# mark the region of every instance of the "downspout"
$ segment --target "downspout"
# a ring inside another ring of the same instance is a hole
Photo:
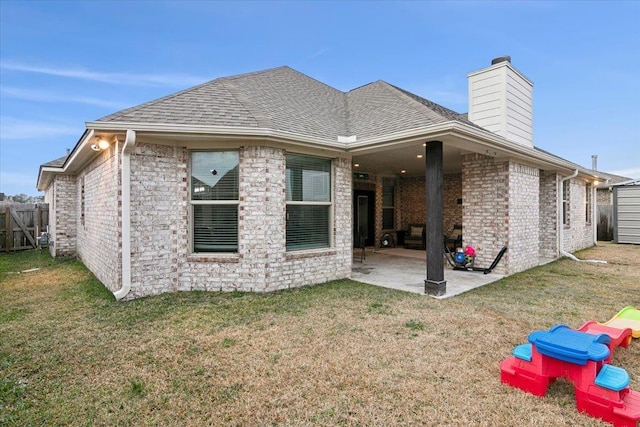
[[[131,220],[130,216],[131,208],[131,204],[130,155],[135,146],[136,140],[136,133],[132,130],[127,130],[124,144],[122,150],[122,169],[121,198],[122,242],[121,246],[122,250],[122,287],[114,293],[116,300],[120,300],[126,296],[131,290]]]
[[[581,260],[576,257],[572,254],[565,251],[563,247],[564,245],[563,237],[564,223],[559,224],[559,252],[561,256],[566,257],[572,260],[577,261],[583,262],[606,263],[606,261],[596,260]],[[576,177],[578,174],[577,168],[572,174],[566,177],[561,179],[560,184],[560,188],[558,200],[559,212],[562,212],[563,200],[563,191],[564,182],[571,179]]]
[[[594,246],[597,246],[597,228],[598,218],[596,218],[597,212],[597,191],[595,183],[591,186],[592,194],[591,198],[592,202],[592,224],[593,242]]]

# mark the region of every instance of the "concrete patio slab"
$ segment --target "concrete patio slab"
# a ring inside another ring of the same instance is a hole
[[[360,263],[360,250],[354,253],[351,279],[365,283],[403,291],[426,295],[424,291],[424,281],[426,277],[426,256],[424,251],[399,248],[384,249],[375,251],[371,248],[367,248],[364,261]],[[447,266],[445,267],[446,293],[442,296],[431,296],[438,299],[443,299],[455,296],[473,289],[497,281],[505,276],[493,273],[487,274],[476,272],[456,271]]]

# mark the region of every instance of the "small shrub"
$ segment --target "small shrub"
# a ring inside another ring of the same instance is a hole
[[[412,320],[405,322],[405,327],[410,328],[410,329],[415,331],[420,330],[424,330],[424,323],[419,321]]]
[[[238,342],[234,339],[230,338],[225,338],[221,341],[220,346],[223,348],[229,348],[235,345]]]
[[[145,387],[142,381],[138,379],[129,379],[130,384],[129,393],[134,396],[138,397],[142,397],[146,395],[146,392]]]

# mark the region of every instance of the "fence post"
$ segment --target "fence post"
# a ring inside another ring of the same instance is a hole
[[[37,244],[36,247],[39,246],[39,240],[41,225],[41,209],[39,204],[37,204],[36,207],[34,222],[34,240],[35,238]]]
[[[9,253],[13,236],[13,234],[11,226],[11,217],[10,206],[7,205],[6,208],[5,217],[6,231],[5,238],[6,248],[6,252]]]

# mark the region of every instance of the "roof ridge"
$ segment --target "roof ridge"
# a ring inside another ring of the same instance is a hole
[[[433,101],[427,99],[401,88],[386,82],[384,83],[396,89],[405,96],[414,101],[424,106],[429,110],[434,112],[447,120],[453,120],[475,127],[475,128],[490,132],[486,129],[469,120],[468,117],[468,112],[464,113],[459,113]]]
[[[351,126],[351,118],[349,101],[347,93],[342,93],[343,102],[344,108],[344,128],[346,131],[347,135],[344,136],[352,136],[353,132]]]
[[[239,89],[233,82],[223,79],[220,83],[236,100],[239,103],[249,112],[260,128],[261,127],[270,128],[273,124],[272,118],[267,114],[257,108]],[[250,73],[243,75],[245,76],[257,74],[258,73]]]
[[[379,81],[389,89],[396,89],[391,92],[399,94],[401,98],[405,99],[410,103],[417,104],[422,108],[428,111],[434,112],[446,119],[452,119],[457,120],[460,118],[461,114],[439,104],[415,94],[399,87],[382,80]]]
[[[280,66],[268,69],[251,72],[232,76],[224,77],[220,79],[228,80],[239,78],[262,74],[279,70],[287,70],[293,72],[322,85],[335,91],[344,94],[345,92],[317,79],[306,74],[287,65],[282,65],[284,66]]]
[[[220,80],[232,80],[234,79],[247,77],[255,75],[263,74],[281,69],[289,69],[294,70],[290,67],[286,65],[282,65],[284,66],[280,66],[266,69],[262,70],[252,71],[244,73],[234,75],[230,76],[226,76],[218,78]]]

